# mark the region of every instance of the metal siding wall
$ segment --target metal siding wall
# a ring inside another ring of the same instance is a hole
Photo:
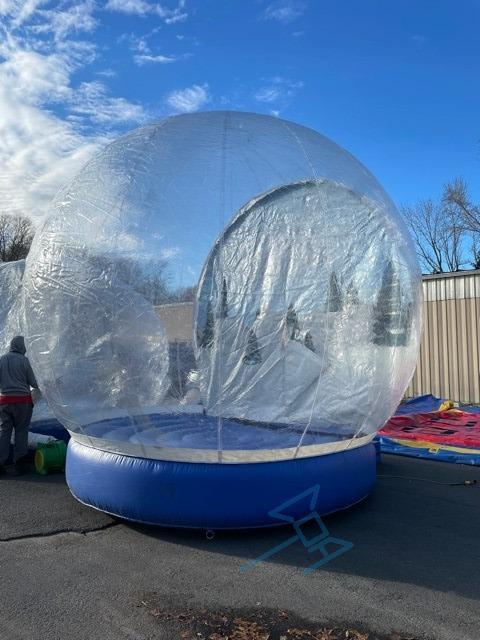
[[[409,397],[432,393],[434,395],[467,404],[480,404],[480,378],[479,374],[480,358],[480,272],[452,276],[444,275],[426,279],[423,283],[424,293],[424,324],[419,357],[416,370],[406,393]]]
[[[448,395],[454,398],[459,398],[459,367],[456,325],[457,321],[456,308],[456,300],[449,300],[445,301],[447,306],[447,333],[446,338],[448,357],[449,355],[449,369],[448,373],[449,385],[448,387],[449,391]]]

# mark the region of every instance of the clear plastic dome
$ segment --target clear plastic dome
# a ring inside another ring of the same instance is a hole
[[[414,249],[397,211],[374,177],[353,157],[317,132],[277,118],[236,112],[210,112],[172,117],[119,138],[91,161],[56,199],[29,255],[24,283],[24,320],[30,357],[52,410],[77,439],[89,441],[105,449],[157,458],[235,462],[316,455],[366,443],[395,410],[413,373],[419,343],[421,287]]]

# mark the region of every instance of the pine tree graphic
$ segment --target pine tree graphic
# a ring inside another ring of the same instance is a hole
[[[200,347],[209,349],[212,347],[214,340],[215,328],[215,324],[214,315],[212,309],[211,301],[209,299],[207,307],[206,322],[203,332],[200,344]]]
[[[333,271],[330,276],[328,303],[327,310],[330,312],[337,312],[342,311],[343,307],[343,295],[336,275]]]
[[[400,346],[406,346],[410,340],[413,318],[413,304],[414,303],[410,302],[402,308],[400,328],[401,329],[398,336],[397,345]]]
[[[249,365],[260,364],[262,360],[260,352],[256,335],[253,329],[250,329],[248,335],[247,344],[245,353],[243,357],[243,363]]]
[[[349,286],[346,293],[346,299],[348,304],[351,305],[358,305],[360,304],[358,292],[357,288],[353,285],[353,281]]]
[[[315,352],[315,349],[312,335],[311,335],[310,331],[307,331],[304,338],[304,346],[308,349],[313,352]]]
[[[373,312],[374,316],[373,325],[373,343],[382,346],[389,346],[404,345],[406,342],[405,323],[405,319],[402,320],[402,305],[401,307],[402,295],[401,284],[397,274],[394,269],[393,263],[390,259],[386,265],[383,273],[381,286]]]
[[[228,318],[228,291],[226,281],[223,277],[221,296],[221,302],[219,316],[221,318]]]
[[[298,320],[297,314],[294,308],[293,303],[290,303],[287,312],[285,321],[286,325],[288,331],[289,339],[293,340],[297,340],[300,327]]]

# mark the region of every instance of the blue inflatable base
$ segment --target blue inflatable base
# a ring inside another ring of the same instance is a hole
[[[273,526],[295,521],[314,512],[323,515],[347,508],[365,498],[373,488],[376,472],[376,451],[373,443],[334,454],[276,462],[231,464],[176,462],[133,457],[107,452],[81,444],[71,439],[68,446],[66,469],[67,483],[74,497],[86,505],[130,521],[163,526],[197,528],[216,530]]]

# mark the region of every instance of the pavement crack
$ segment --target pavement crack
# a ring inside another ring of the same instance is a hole
[[[118,522],[111,522],[100,526],[91,528],[86,528],[72,529],[74,528],[57,529],[53,531],[45,532],[41,532],[0,538],[0,543],[5,543],[24,540],[29,540],[39,538],[46,538],[58,536],[64,534],[73,534],[86,536],[90,534],[106,530],[118,525],[122,523]]]

